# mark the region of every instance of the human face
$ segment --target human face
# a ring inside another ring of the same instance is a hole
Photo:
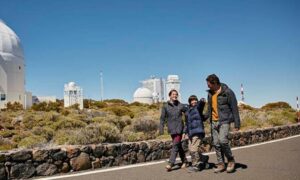
[[[219,90],[220,86],[221,85],[215,84],[213,84],[207,81],[207,85],[210,90],[215,92]]]
[[[170,96],[170,100],[173,101],[177,101],[178,97],[178,93],[174,91],[173,91]]]
[[[197,105],[197,100],[192,100],[190,103],[191,106],[193,107]]]

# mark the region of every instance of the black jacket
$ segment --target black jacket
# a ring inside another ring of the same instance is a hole
[[[160,134],[163,134],[164,132],[164,125],[167,121],[168,133],[172,135],[175,134],[182,134],[183,132],[184,125],[183,124],[183,113],[185,113],[187,109],[187,107],[179,102],[180,101],[176,101],[174,104],[169,101],[166,103],[164,103],[161,111],[160,124],[160,130],[159,128]]]
[[[217,98],[219,121],[221,124],[234,122],[235,126],[235,128],[240,128],[240,119],[238,107],[236,97],[233,91],[225,84],[221,83],[221,91]],[[206,118],[210,118],[211,121],[212,119],[212,97],[213,93],[212,91],[208,90],[208,109],[207,113]]]
[[[186,121],[184,131],[184,133],[187,133],[190,138],[195,135],[205,135],[205,133],[203,121],[205,120],[203,117],[203,110],[205,105],[205,101],[204,100],[200,100],[195,107],[188,106],[188,109],[185,114],[186,116]]]

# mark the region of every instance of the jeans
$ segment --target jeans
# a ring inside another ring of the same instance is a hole
[[[230,128],[230,124],[229,123],[221,124],[217,121],[213,121],[212,124],[212,131],[213,141],[213,145],[215,149],[218,163],[224,163],[224,154],[229,162],[234,160],[228,138]]]
[[[182,137],[182,135],[180,134],[174,134],[176,135],[171,135],[172,139],[172,148],[170,157],[169,162],[174,165],[176,160],[176,159],[178,152],[181,159],[182,162],[186,162],[185,152],[184,152],[181,141]]]

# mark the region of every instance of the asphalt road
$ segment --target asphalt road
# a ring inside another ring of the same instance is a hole
[[[75,176],[61,178],[67,180],[182,180],[203,180],[207,179],[210,180],[214,179],[221,180],[261,180],[259,179],[268,180],[300,180],[300,136],[293,138],[267,144],[234,150],[233,153],[237,162],[237,167],[236,172],[229,174],[225,172],[216,175],[211,168],[194,173],[190,173],[185,169],[181,169],[170,172],[166,172],[164,166],[165,168],[166,163],[161,163],[152,165],[122,169],[106,172],[100,172],[93,174],[81,175],[75,174]],[[215,154],[210,154],[210,162],[212,163],[216,162]]]

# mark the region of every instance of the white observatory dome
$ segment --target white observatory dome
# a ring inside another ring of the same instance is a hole
[[[6,103],[11,102],[18,102],[24,105],[24,107],[27,107],[27,104],[30,104],[30,98],[25,91],[25,68],[23,51],[21,43],[19,38],[14,31],[10,28],[0,19],[0,78],[0,108],[4,108]]]
[[[76,87],[76,83],[74,82],[69,82],[68,85],[70,87],[74,87],[72,88]]]
[[[17,56],[22,58],[24,57],[23,52],[22,45],[21,45],[19,37],[15,34],[13,30],[8,27],[1,19],[0,21],[0,55],[5,55],[3,56],[12,55]]]
[[[152,93],[153,95],[152,91],[147,88],[146,88],[140,87],[142,88],[138,88],[135,92],[133,96],[134,100],[134,102],[138,102],[142,103],[151,104],[153,103],[153,97]]]

